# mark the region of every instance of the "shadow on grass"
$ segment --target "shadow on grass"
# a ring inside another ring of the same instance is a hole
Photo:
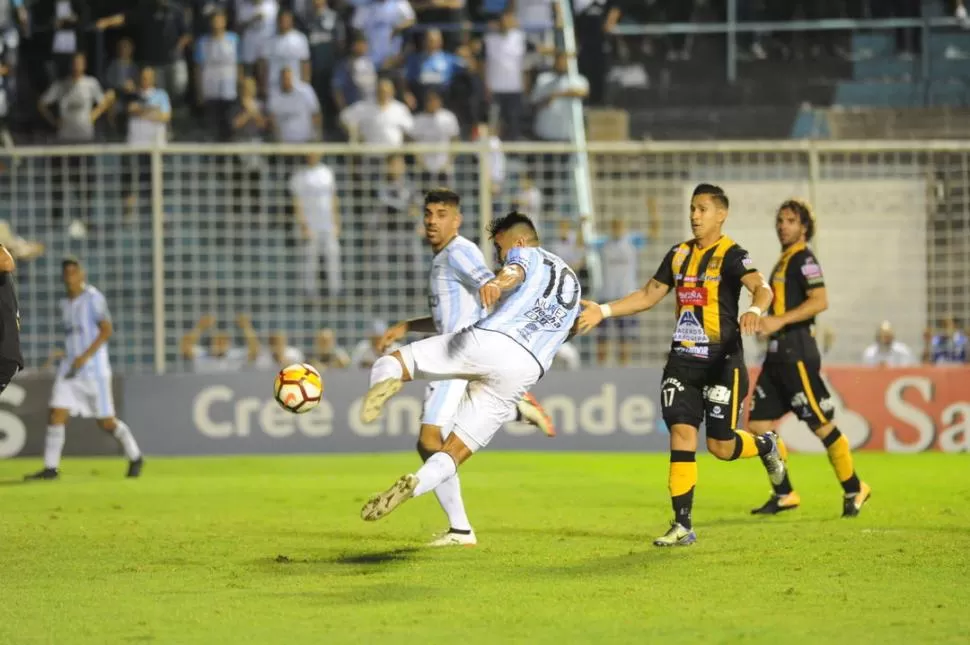
[[[21,479],[16,479],[0,480],[0,487],[6,487],[23,485],[33,483],[20,478]]]
[[[281,554],[273,558],[260,558],[255,563],[261,566],[270,566],[276,568],[298,565],[329,566],[336,565],[362,566],[383,565],[405,561],[421,549],[414,547],[356,552],[349,552],[345,551],[333,556],[302,558],[289,556]]]

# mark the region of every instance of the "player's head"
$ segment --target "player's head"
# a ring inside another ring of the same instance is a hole
[[[776,232],[779,240],[784,248],[800,242],[808,242],[813,239],[816,227],[815,217],[809,204],[805,201],[797,199],[789,199],[780,205],[776,215]]]
[[[722,226],[728,215],[729,201],[727,196],[722,188],[718,186],[704,183],[697,186],[693,191],[690,208],[690,220],[693,234],[698,241],[706,239],[716,234],[719,235]]]
[[[516,211],[513,211],[503,217],[493,221],[489,228],[490,237],[493,241],[500,260],[504,263],[510,249],[517,247],[534,247],[539,245],[539,238],[537,230],[529,217]]]
[[[460,196],[453,190],[444,187],[431,190],[425,195],[424,204],[424,224],[425,236],[432,248],[436,251],[448,244],[458,233],[462,220],[460,208]]]
[[[79,293],[83,286],[85,280],[85,276],[83,268],[79,260],[74,257],[70,256],[62,259],[62,278],[65,288],[68,293]]]

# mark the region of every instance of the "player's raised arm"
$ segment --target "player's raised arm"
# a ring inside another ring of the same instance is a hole
[[[629,316],[649,310],[658,304],[667,294],[674,284],[673,259],[677,247],[668,251],[654,276],[646,285],[622,298],[606,304],[599,304],[594,301],[582,300],[583,311],[577,319],[576,327],[578,332],[582,334],[587,333],[597,326],[606,318]]]

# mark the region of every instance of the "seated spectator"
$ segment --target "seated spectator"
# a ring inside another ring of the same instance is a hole
[[[909,348],[901,342],[895,340],[895,336],[892,326],[888,321],[884,321],[878,329],[875,342],[864,350],[862,360],[863,364],[871,366],[887,366],[894,367],[915,365],[915,360],[913,354]]]
[[[959,329],[954,317],[947,317],[942,320],[941,326],[942,330],[939,334],[929,334],[929,341],[924,350],[923,362],[937,365],[954,364],[965,364],[968,360],[968,337]]]
[[[181,354],[192,363],[192,371],[199,373],[220,373],[237,371],[250,364],[257,358],[259,348],[257,344],[246,349],[233,347],[230,335],[224,331],[216,331],[211,334],[208,349],[200,345],[201,337],[215,326],[217,320],[211,314],[201,318],[194,328],[184,335],[180,343]],[[245,323],[249,318],[241,317],[236,323]]]
[[[465,67],[465,61],[460,57],[442,50],[442,36],[440,31],[432,28],[425,35],[423,52],[409,55],[406,65],[405,77],[409,90],[417,97],[418,105],[423,105],[425,93],[429,91],[435,91],[442,95],[448,94],[452,81],[459,70]]]
[[[226,31],[227,17],[223,11],[219,10],[212,13],[210,34],[200,37],[196,44],[194,60],[196,67],[195,79],[197,84],[196,97],[199,105],[204,107],[207,136],[223,141],[231,140],[230,112],[237,97],[239,58],[239,39],[236,33]]]
[[[304,353],[294,346],[289,345],[286,333],[282,331],[271,332],[268,338],[268,348],[261,348],[260,353],[253,366],[262,369],[280,369],[292,364],[304,362]]]
[[[360,101],[345,109],[340,116],[340,121],[352,141],[359,141],[366,144],[394,146],[399,146],[404,143],[405,137],[411,134],[414,124],[411,112],[406,105],[394,98],[394,84],[388,79],[382,79],[378,84],[377,101]]]
[[[355,8],[351,26],[364,34],[368,43],[368,48],[371,59],[378,70],[392,69],[400,65],[400,56],[403,44],[403,33],[415,24],[415,14],[407,0],[374,0],[367,4],[360,4]]]
[[[295,77],[306,83],[310,83],[311,78],[309,41],[305,35],[294,28],[293,13],[288,10],[281,10],[278,15],[277,33],[267,41],[260,55],[261,65],[261,80],[265,93],[269,95],[279,89],[280,72],[285,68],[290,69]]]
[[[304,143],[321,140],[319,130],[321,123],[320,104],[312,88],[307,83],[297,80],[291,68],[283,67],[280,73],[280,88],[269,96],[268,111],[276,140],[285,143]]]
[[[447,145],[460,138],[460,129],[457,119],[453,113],[443,107],[441,96],[435,91],[429,91],[426,96],[425,111],[415,116],[412,134],[415,143],[440,144],[441,152],[437,152],[420,155],[419,160],[421,168],[421,184],[427,187],[433,185],[449,185],[453,174],[452,159]]]
[[[337,66],[335,70],[331,87],[334,101],[338,113],[360,101],[373,101],[376,97],[378,78],[377,69],[368,54],[368,45],[365,36],[359,35],[353,41],[351,47],[351,55]]]
[[[328,368],[342,369],[351,365],[351,359],[349,353],[337,343],[334,331],[328,328],[324,328],[319,331],[315,339],[313,352],[309,360],[310,364],[317,368],[321,373]]]

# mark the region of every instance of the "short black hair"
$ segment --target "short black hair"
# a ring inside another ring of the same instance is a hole
[[[724,190],[719,186],[707,183],[703,183],[696,186],[692,194],[692,198],[701,195],[709,195],[716,204],[726,209],[729,208],[729,200]]]
[[[62,271],[69,266],[73,266],[81,269],[81,262],[77,257],[73,256],[65,256],[62,260],[61,267],[62,265]]]
[[[531,234],[534,241],[538,242],[539,236],[535,225],[529,217],[517,211],[511,211],[506,215],[495,220],[489,226],[489,231],[490,239],[493,239],[499,234],[518,227],[526,228]]]
[[[450,188],[444,187],[439,187],[433,189],[426,193],[424,200],[424,205],[439,204],[450,205],[459,208],[461,200],[459,194]]]
[[[799,218],[801,223],[806,229],[806,241],[812,241],[816,230],[816,219],[811,207],[806,200],[794,199],[789,199],[782,203],[778,209],[778,213],[784,210],[789,210],[796,214]]]

